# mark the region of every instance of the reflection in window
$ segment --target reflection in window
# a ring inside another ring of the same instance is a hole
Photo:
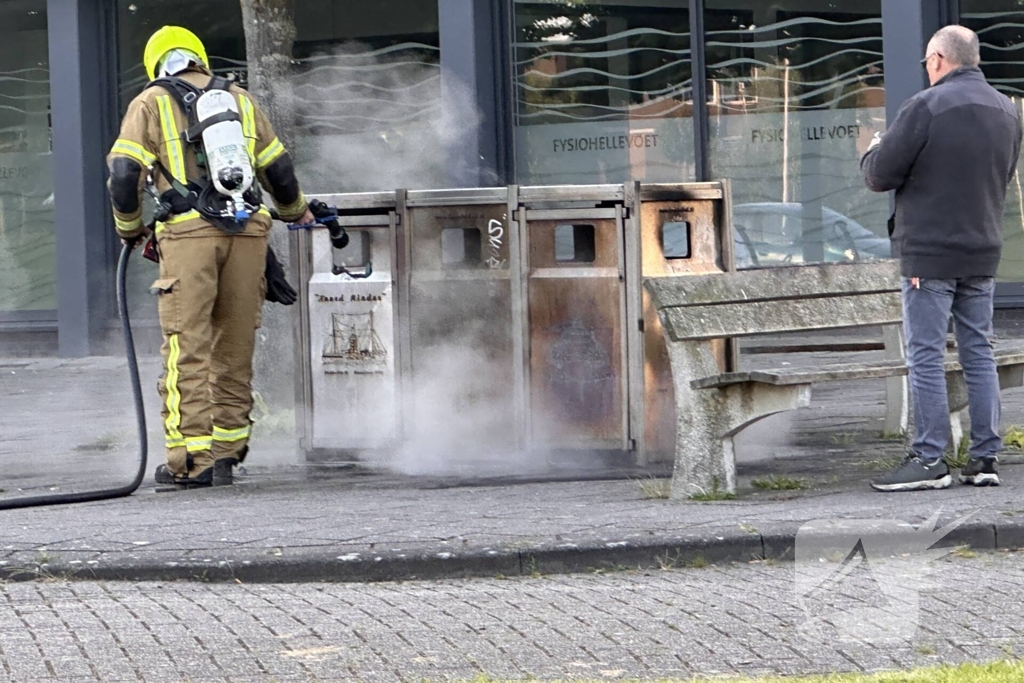
[[[558,225],[555,229],[555,258],[557,262],[593,263],[596,259],[595,229],[593,225],[583,224],[576,225]]]
[[[29,0],[15,3],[0,3],[0,318],[13,312],[16,320],[20,311],[56,310],[56,277],[52,163],[50,125],[50,91],[46,0]]]
[[[520,0],[515,3],[515,121],[517,128],[517,174],[520,182],[538,184],[623,182],[633,178],[650,182],[677,182],[693,178],[692,85],[688,1],[680,0],[648,4],[612,0],[560,3]]]
[[[808,0],[753,4],[731,0],[706,0],[707,75],[709,80],[710,161],[714,178],[732,178],[736,215],[748,221],[743,225],[751,242],[737,241],[739,266],[863,259],[889,255],[886,224],[889,213],[888,196],[867,191],[859,169],[860,150],[875,132],[885,127],[881,0],[859,0],[839,4],[822,0]],[[760,251],[742,262],[751,245]],[[845,232],[834,227],[838,222],[849,227]]]
[[[690,259],[690,223],[680,221],[671,221],[663,224],[662,229],[662,244],[663,254],[666,259]]]
[[[961,24],[977,32],[981,43],[982,68],[990,84],[1013,100],[1024,116],[1024,7],[1014,0],[961,0]],[[1009,186],[1004,213],[1004,245],[1002,258],[997,276],[1000,281],[1024,282],[1024,192],[1020,178],[1022,160]]]

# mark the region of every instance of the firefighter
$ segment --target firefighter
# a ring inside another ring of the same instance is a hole
[[[272,221],[260,187],[271,195],[281,221],[310,225],[315,220],[299,187],[291,159],[262,110],[246,91],[212,74],[204,46],[197,36],[182,27],[165,26],[152,35],[145,49],[144,64],[151,83],[131,103],[108,159],[110,192],[117,232],[124,243],[134,246],[151,234],[142,221],[142,193],[157,198],[155,240],[160,269],[151,291],[158,296],[164,370],[158,385],[166,440],[166,462],[156,469],[156,482],[190,488],[232,484],[233,467],[246,457],[251,428],[253,350],[264,299],[290,304],[295,298],[266,242]]]

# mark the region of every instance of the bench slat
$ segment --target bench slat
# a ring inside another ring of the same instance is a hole
[[[884,292],[900,292],[899,261],[888,259],[876,262],[786,267],[723,273],[645,278],[644,285],[651,294],[656,309],[730,303],[798,299]]]
[[[837,297],[778,301],[764,301],[670,308],[662,313],[666,316],[666,334],[674,341],[691,341],[797,331],[809,331],[861,326],[894,324],[902,321],[902,307],[900,295],[891,292]]]
[[[735,384],[754,382],[775,385],[792,385],[844,380],[869,379],[899,376],[907,374],[908,370],[903,361],[895,360],[883,360],[871,363],[853,364],[831,364],[812,367],[755,370],[722,374],[692,381],[691,386],[695,389],[719,388]],[[996,366],[1024,365],[1024,348],[1015,347],[995,350]],[[945,357],[944,364],[946,373],[960,371],[962,368],[956,355],[950,354]]]

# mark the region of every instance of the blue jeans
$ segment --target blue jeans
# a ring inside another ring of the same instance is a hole
[[[909,278],[903,278],[903,318],[915,422],[913,451],[927,461],[941,458],[950,440],[949,406],[943,362],[948,325],[951,313],[954,320],[956,337],[968,392],[971,428],[969,453],[973,457],[992,457],[1003,447],[998,431],[1001,413],[998,376],[993,353],[992,334],[994,279],[987,276],[957,279],[920,279],[920,288],[913,288]]]

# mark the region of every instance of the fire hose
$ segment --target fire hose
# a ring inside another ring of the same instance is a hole
[[[126,279],[128,263],[134,246],[124,245],[118,261],[116,283],[118,306],[136,414],[139,444],[138,468],[134,478],[129,484],[116,488],[78,492],[58,493],[5,500],[0,500],[0,510],[88,502],[112,499],[129,496],[138,489],[144,479],[147,466],[148,452],[147,432],[143,397],[136,353],[130,322],[126,294]]]

